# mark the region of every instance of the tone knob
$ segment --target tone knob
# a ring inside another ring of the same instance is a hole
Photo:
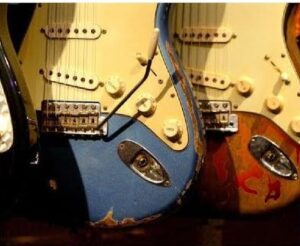
[[[249,77],[245,76],[244,76],[240,78],[236,84],[236,88],[239,94],[240,94],[245,97],[247,97],[251,95],[253,91],[253,79]]]
[[[139,112],[146,116],[150,116],[151,115],[155,112],[157,105],[156,101],[151,94],[147,93],[142,93],[137,99],[136,105]]]
[[[280,97],[276,96],[271,96],[267,98],[265,102],[267,109],[271,112],[275,114],[276,114],[280,113],[283,107],[282,99]]]
[[[119,76],[113,75],[112,77],[111,75],[105,85],[105,89],[107,92],[109,94],[114,97],[118,97],[122,96],[123,93],[125,89],[124,85]]]
[[[283,82],[287,84],[291,83],[290,82],[288,74],[286,72],[282,72],[280,75],[280,77],[282,81]]]
[[[169,119],[165,121],[163,125],[163,132],[166,137],[170,140],[173,141],[177,141],[182,135],[183,130],[182,129],[182,125],[179,120],[175,119]]]
[[[298,136],[300,136],[300,117],[296,117],[298,118],[294,118],[290,123],[290,127],[294,134]]]

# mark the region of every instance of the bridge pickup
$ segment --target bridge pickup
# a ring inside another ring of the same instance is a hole
[[[52,69],[46,69],[46,73],[44,70],[42,71],[43,75],[46,80],[65,85],[69,86],[76,87],[88,90],[95,90],[99,85],[99,81],[97,77],[98,76],[89,75],[81,73],[69,73],[66,71],[58,70],[54,68]]]
[[[199,100],[198,102],[198,106],[203,115],[205,128],[208,131],[232,132],[237,132],[238,130],[238,118],[236,114],[232,114],[231,111],[232,105],[231,107],[231,102],[227,101],[217,101]]]
[[[96,102],[84,102],[62,101],[54,101],[44,100],[42,103],[42,132],[47,133],[57,133],[64,134],[81,135],[100,136],[107,135],[107,124],[100,128],[98,127],[101,120],[101,108],[100,103]]]
[[[228,28],[223,27],[219,28],[197,27],[185,27],[180,31],[179,35],[179,39],[183,41],[183,42],[202,43],[226,43],[230,41],[233,35],[232,31]]]
[[[48,38],[53,39],[97,39],[100,37],[101,33],[101,29],[98,25],[89,23],[50,23],[50,24],[41,29]]]
[[[192,84],[196,85],[200,85],[205,87],[209,87],[217,89],[223,90],[227,89],[230,85],[231,84],[229,76],[212,73],[207,73],[209,72],[202,71],[195,69],[190,68],[186,68],[186,70],[191,80]]]

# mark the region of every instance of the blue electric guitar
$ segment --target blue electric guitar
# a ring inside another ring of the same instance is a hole
[[[24,171],[31,160],[32,156],[36,157],[33,151],[37,138],[37,134],[35,122],[36,117],[27,90],[18,62],[17,57],[10,38],[7,25],[7,4],[0,4],[0,90],[0,215],[4,214],[12,205],[16,199],[16,195],[19,191],[21,183],[24,186]]]
[[[201,164],[204,146],[201,126],[188,81],[169,41],[167,22],[169,5],[143,4],[41,4],[37,5],[30,26],[21,46],[19,56],[33,102],[40,117],[40,127],[42,134],[42,145],[44,160],[50,171],[49,185],[59,195],[63,217],[72,219],[79,218],[88,221],[93,225],[113,227],[137,224],[158,218],[176,204],[180,204]],[[154,37],[150,38],[155,26]],[[147,49],[150,43],[150,47],[147,57]]]

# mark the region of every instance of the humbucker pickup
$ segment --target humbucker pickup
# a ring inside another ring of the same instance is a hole
[[[101,136],[107,134],[107,124],[100,128],[99,126],[101,119],[101,107],[100,103],[96,102],[83,102],[63,101],[43,100],[42,103],[42,132],[47,133],[56,133],[78,135],[89,135],[94,136],[96,135]]]
[[[237,132],[238,130],[238,118],[236,114],[232,114],[231,111],[232,106],[230,101],[205,100],[199,100],[198,102],[198,106],[200,110],[202,113],[204,120],[205,129],[209,131],[232,132]]]

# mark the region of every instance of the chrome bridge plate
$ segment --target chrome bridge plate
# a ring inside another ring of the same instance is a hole
[[[101,117],[101,106],[99,102],[83,102],[65,101],[43,100],[42,103],[42,132],[45,133],[72,134],[71,135],[99,136],[107,135],[107,125],[106,123],[100,130],[99,126],[100,122],[103,117]]]
[[[265,137],[256,135],[252,137],[248,145],[250,152],[257,161],[264,167],[273,173],[283,178],[294,180],[298,179],[297,171],[294,165],[284,152],[273,142]]]
[[[232,114],[231,112],[232,106],[230,101],[207,100],[198,100],[198,107],[199,109],[202,113],[204,121],[205,129],[208,131],[231,132],[237,132],[238,130],[238,117],[236,114]]]

